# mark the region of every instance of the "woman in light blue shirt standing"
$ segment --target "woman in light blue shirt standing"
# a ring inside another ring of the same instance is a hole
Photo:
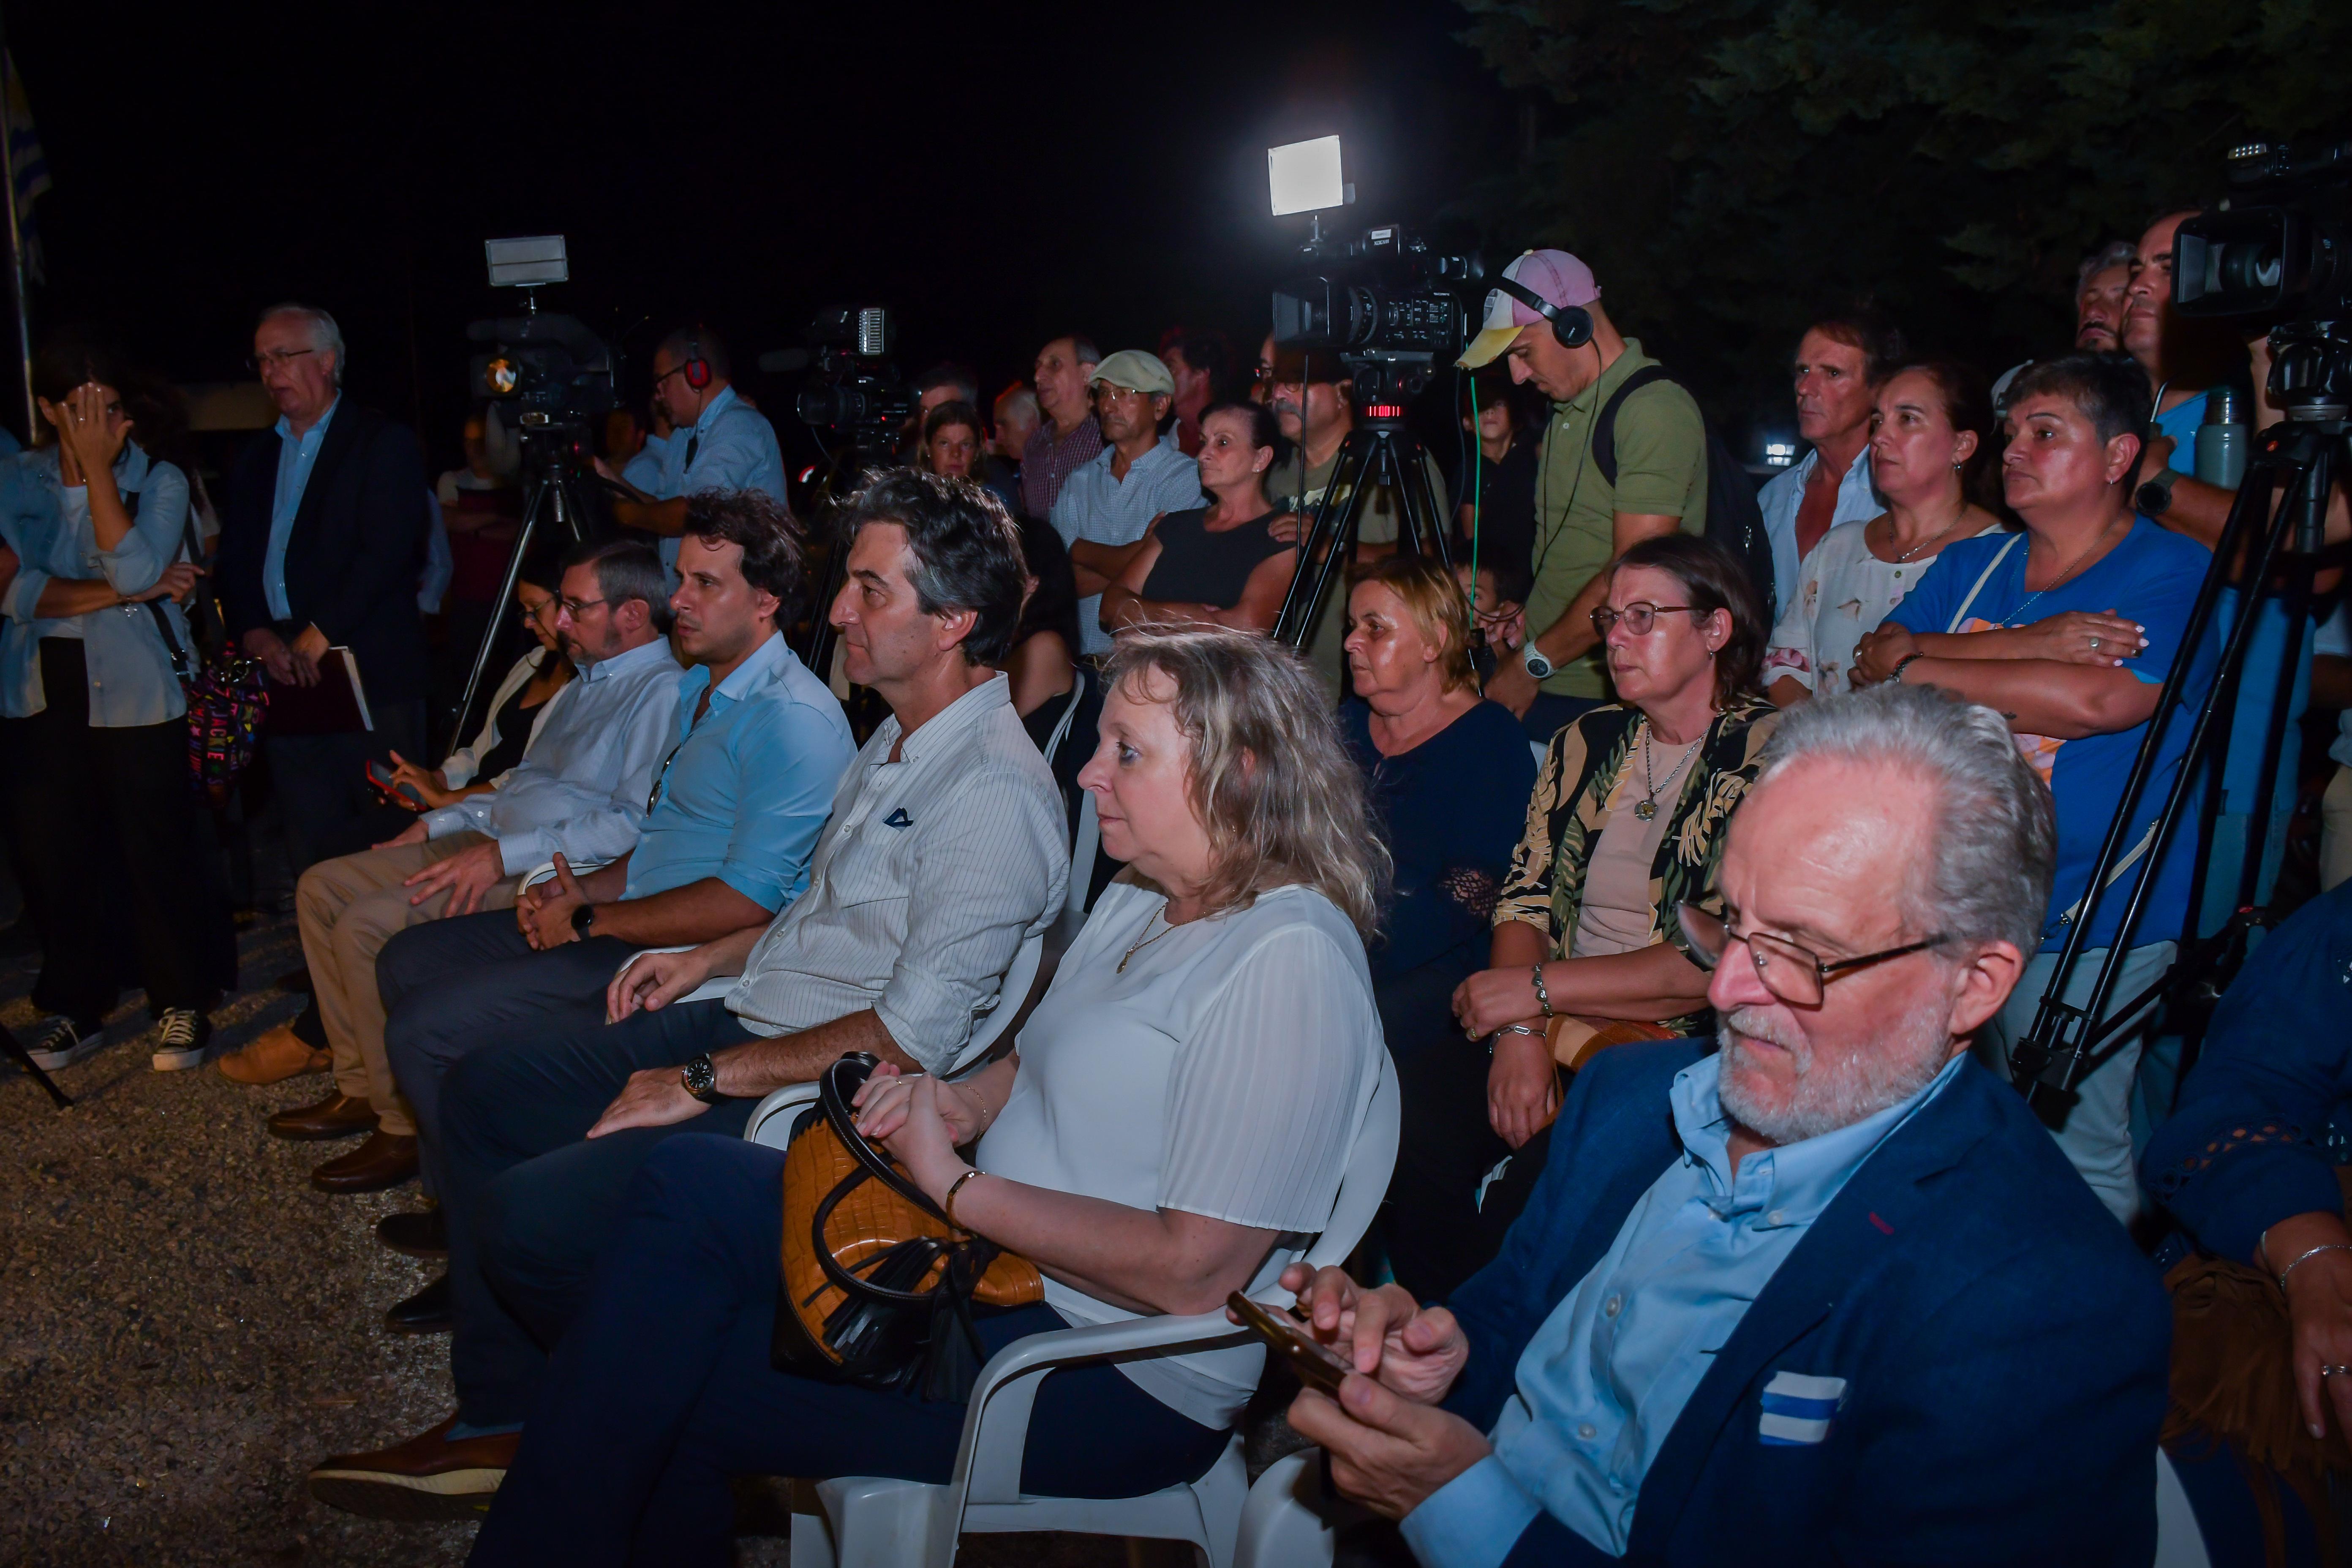
[[[181,606],[198,579],[188,559],[189,480],[174,464],[152,459],[132,440],[121,394],[124,377],[110,354],[86,343],[51,342],[35,361],[36,448],[0,463],[0,534],[21,565],[0,596],[0,740],[6,755],[6,811],[28,907],[43,937],[44,959],[32,1000],[46,1016],[30,1046],[35,1060],[47,1069],[68,1066],[96,1049],[122,979],[135,969],[159,1027],[152,1065],[163,1071],[198,1065],[209,1037],[225,914],[199,850],[178,659],[197,658]]]

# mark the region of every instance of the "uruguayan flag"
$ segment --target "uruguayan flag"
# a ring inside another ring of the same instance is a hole
[[[1762,1394],[1759,1431],[1761,1442],[1768,1446],[1812,1446],[1826,1441],[1835,1413],[1843,1403],[1847,1384],[1843,1378],[1801,1374],[1784,1371],[1776,1373]]]

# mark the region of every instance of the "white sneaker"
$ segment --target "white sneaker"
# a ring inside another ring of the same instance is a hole
[[[155,1071],[175,1071],[201,1067],[207,1052],[213,1032],[209,1018],[194,1009],[166,1009],[160,1016],[157,1044],[151,1059]]]
[[[70,1018],[59,1016],[49,1019],[26,1048],[32,1062],[46,1072],[55,1072],[72,1066],[98,1051],[103,1042],[103,1026],[84,1036]]]

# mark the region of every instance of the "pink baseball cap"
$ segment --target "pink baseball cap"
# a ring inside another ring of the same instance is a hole
[[[1599,300],[1601,292],[1588,266],[1573,255],[1555,248],[1525,251],[1504,269],[1502,276],[1532,292],[1555,307],[1587,306]],[[1462,368],[1475,369],[1490,363],[1508,348],[1523,329],[1546,319],[1530,305],[1497,288],[1487,294],[1482,329],[1457,362]]]

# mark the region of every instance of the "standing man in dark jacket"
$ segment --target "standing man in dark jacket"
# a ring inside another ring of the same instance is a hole
[[[360,671],[374,729],[337,734],[267,735],[272,777],[283,803],[293,873],[319,860],[364,848],[376,837],[362,765],[396,749],[412,757],[424,755],[426,650],[416,593],[428,526],[422,458],[414,434],[375,412],[343,401],[344,345],[333,317],[313,307],[285,303],[265,310],[256,329],[253,363],[281,415],[272,433],[247,448],[233,470],[218,554],[217,586],[230,631],[278,684],[313,685],[330,647],[349,647]]]

